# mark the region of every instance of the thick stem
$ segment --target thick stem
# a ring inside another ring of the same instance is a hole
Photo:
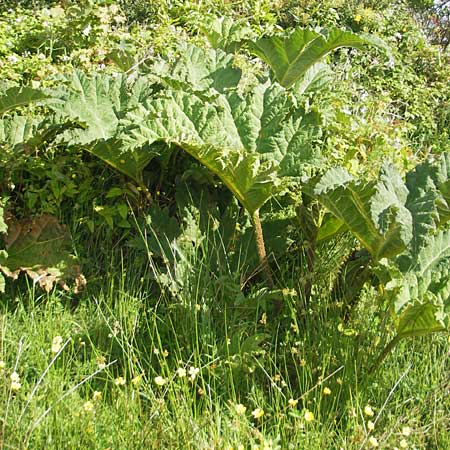
[[[312,278],[314,271],[315,261],[316,255],[315,240],[315,236],[314,239],[311,243],[310,241],[307,251],[307,262],[308,272],[307,279],[305,285],[304,291],[305,295],[305,301],[308,306],[311,295],[312,283]]]
[[[402,338],[398,335],[396,335],[386,346],[378,357],[374,364],[372,366],[369,371],[369,373],[371,373],[378,369],[378,368],[384,360],[389,354],[395,346],[399,343]]]
[[[259,211],[258,210],[253,213],[252,218],[254,229],[256,241],[257,252],[261,268],[268,284],[271,289],[274,287],[273,277],[268,263],[265,246],[263,232],[259,215]]]

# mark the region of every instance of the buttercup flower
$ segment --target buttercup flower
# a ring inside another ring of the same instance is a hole
[[[374,447],[374,448],[379,446],[378,440],[375,437],[371,436],[368,440],[369,444],[373,447]]]
[[[306,422],[311,423],[315,420],[314,415],[311,411],[307,410],[306,410],[304,414],[304,418]]]
[[[16,392],[21,388],[21,384],[20,382],[12,381],[11,384],[11,390],[15,392]]]
[[[407,437],[410,436],[411,432],[411,428],[407,426],[406,426],[402,428],[402,435]]]
[[[330,395],[331,393],[331,389],[327,387],[324,387],[323,391],[323,395]]]
[[[167,382],[167,380],[161,376],[158,376],[154,378],[154,382],[159,386],[162,386],[166,384]]]
[[[265,413],[263,409],[259,408],[256,408],[256,409],[251,412],[253,413],[251,413],[254,418],[257,419],[261,418]]]
[[[375,427],[375,426],[374,422],[373,422],[369,420],[367,423],[367,427],[369,431],[373,431]]]
[[[242,404],[241,405],[240,403],[235,405],[235,410],[237,414],[241,415],[245,414],[247,408]]]
[[[20,382],[20,377],[17,372],[16,373],[15,371],[11,373],[10,378],[12,382],[18,382],[16,383]]]
[[[106,358],[103,356],[98,356],[96,359],[97,364],[99,369],[103,370],[106,366]]]
[[[293,408],[298,405],[298,401],[299,400],[295,399],[292,398],[288,400],[288,403],[289,407]]]
[[[122,386],[126,384],[126,381],[124,377],[120,376],[121,377],[116,378],[114,382],[116,386]]]
[[[135,386],[139,385],[141,383],[144,373],[143,375],[142,373],[138,375],[131,380],[131,383]]]
[[[87,401],[83,404],[83,408],[85,412],[92,412],[94,409],[94,405],[91,401]]]
[[[61,349],[63,340],[61,336],[57,335],[59,336],[55,336],[52,341],[52,345],[51,349],[52,353],[58,353]]]
[[[193,380],[194,380],[198,374],[200,370],[199,368],[194,367],[190,367],[189,370],[189,375],[192,381]]]
[[[370,417],[373,417],[374,416],[374,412],[371,406],[370,405],[366,405],[364,409],[364,414]]]

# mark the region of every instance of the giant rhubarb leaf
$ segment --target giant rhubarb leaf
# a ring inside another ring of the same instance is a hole
[[[304,186],[304,191],[317,199],[352,232],[376,260],[385,257],[395,256],[405,250],[412,237],[412,219],[410,211],[405,207],[408,191],[398,173],[396,173],[392,166],[385,165],[382,170],[378,181],[368,182],[358,182],[343,168],[332,169],[325,173],[318,181]]]
[[[43,215],[33,219],[8,221],[8,231],[4,239],[7,253],[0,262],[0,269],[4,275],[16,280],[21,272],[26,273],[33,281],[48,292],[52,289],[55,283],[60,284],[65,290],[69,289],[68,282],[72,279],[74,292],[79,292],[85,285],[86,281],[80,270],[76,257],[72,255],[70,235],[64,226],[60,225],[54,216]]]
[[[243,42],[245,40],[253,39],[255,34],[247,22],[238,21],[234,18],[228,17],[210,17],[201,21],[200,25],[200,29],[207,38],[212,47],[216,49],[221,49],[228,53],[232,53],[236,52]]]
[[[176,89],[180,89],[198,91],[205,91],[211,89],[218,92],[223,92],[228,89],[234,88],[238,85],[242,75],[242,71],[235,66],[235,62],[233,56],[226,53],[219,49],[215,50],[212,49],[208,50],[201,49],[191,44],[181,44],[179,49],[180,55],[176,60],[161,60],[152,66],[152,75],[157,77],[167,85]]]
[[[216,95],[206,103],[202,93],[168,90],[131,111],[122,123],[126,131],[123,136],[124,148],[138,148],[160,141],[181,147],[217,175],[251,214],[257,210],[277,191],[281,176],[298,176],[309,166],[316,164],[320,156],[313,150],[312,141],[317,136],[318,115],[307,113],[296,105],[283,88],[277,84],[265,83],[243,93],[234,90]]]
[[[50,95],[42,90],[34,89],[30,87],[11,87],[0,95],[0,115],[1,115],[10,110],[18,107],[27,105],[31,103],[40,101],[48,99]]]
[[[424,244],[417,255],[407,254],[401,255],[393,261],[382,260],[379,272],[387,271],[389,275],[383,274],[379,277],[386,280],[385,292],[390,300],[393,315],[399,337],[404,337],[445,330],[449,325],[450,301],[450,231],[440,231],[436,235],[428,236]]]
[[[353,33],[334,28],[328,32],[320,33],[306,29],[297,29],[287,34],[261,38],[251,44],[251,50],[270,66],[273,71],[278,82],[287,89],[303,77],[307,71],[332,51],[341,47],[363,48],[368,45],[373,45],[385,49],[385,46],[381,40],[371,36]]]

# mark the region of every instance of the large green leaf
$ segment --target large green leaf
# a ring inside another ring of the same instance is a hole
[[[127,144],[139,146],[151,144],[158,141],[162,141],[170,145],[177,145],[193,156],[220,178],[249,212],[253,212],[260,208],[271,196],[277,185],[273,164],[269,162],[262,162],[257,152],[251,148],[250,141],[244,143],[241,137],[242,130],[234,120],[230,105],[224,97],[220,97],[220,103],[205,103],[202,97],[176,90],[149,102],[145,106],[130,112],[127,117],[129,124]],[[133,130],[132,124],[137,124]]]
[[[19,145],[26,143],[33,138],[41,121],[36,118],[31,118],[23,116],[14,115],[4,119],[0,119],[0,145],[6,145],[11,148],[13,148]]]
[[[450,219],[448,203],[450,197],[446,187],[450,185],[449,154],[444,154],[435,161],[426,161],[407,174],[405,183],[398,173],[392,166],[384,164],[378,179],[373,181],[359,181],[352,178],[344,168],[331,169],[322,176],[307,183],[303,187],[304,192],[320,201],[329,211],[353,233],[376,260],[386,257],[393,257],[407,250],[414,258],[427,243],[428,238],[441,226]]]
[[[381,278],[387,279],[385,291],[389,298],[399,337],[404,336],[418,335],[446,329],[449,324],[450,302],[450,231],[440,231],[435,235],[429,236],[417,255],[407,254],[402,255],[393,261],[381,261],[381,267],[378,271],[386,270],[389,275],[384,274]]]
[[[199,28],[206,37],[213,48],[223,50],[228,53],[234,53],[240,46],[244,40],[254,39],[255,34],[247,23],[235,19],[230,17],[212,17],[208,18],[204,18],[200,24]]]
[[[332,51],[341,47],[350,47],[360,49],[368,45],[374,45],[378,47],[385,48],[382,41],[372,36],[357,34],[336,28],[324,33],[320,33],[306,29],[297,29],[287,34],[261,38],[250,45],[251,50],[270,66],[280,84],[287,88],[291,87],[298,80],[313,66]]]
[[[375,182],[358,182],[343,168],[330,169],[323,176],[311,183],[304,186],[304,191],[316,198],[355,235],[362,244],[371,254],[377,260],[383,257],[392,257],[405,250],[412,237],[412,219],[410,211],[405,207],[408,192],[399,174],[390,165],[383,165],[379,180]]]
[[[55,283],[59,283],[64,289],[69,289],[67,283],[69,279],[74,280],[74,288],[76,292],[83,288],[86,282],[80,270],[76,257],[72,255],[70,235],[65,227],[59,224],[56,218],[52,216],[44,215],[39,217],[19,221],[11,219],[8,223],[8,232],[4,238],[7,254],[3,254],[0,264],[0,270],[7,276],[16,280],[21,272],[26,273],[33,281],[49,292]]]
[[[52,105],[53,110],[64,120],[68,120],[78,123],[81,128],[65,133],[65,138],[70,144],[85,145],[101,139],[107,140],[113,137],[117,129],[119,119],[118,114],[126,100],[126,83],[123,77],[114,78],[98,75],[91,78],[79,71],[75,71],[70,78],[67,87],[61,94],[62,102]]]
[[[49,99],[50,95],[44,91],[38,89],[34,89],[30,87],[11,87],[4,92],[0,96],[0,115],[1,115],[10,110],[18,107],[27,105],[31,103]]]
[[[137,149],[158,141],[181,147],[218,176],[250,213],[256,212],[277,190],[281,177],[299,175],[321,160],[312,144],[317,135],[319,116],[314,113],[307,113],[297,105],[282,87],[277,84],[266,83],[242,92],[233,89],[222,93],[218,92],[206,102],[203,93],[166,90],[128,113],[122,124],[124,131],[123,142],[128,147]]]
[[[219,49],[215,50],[211,49],[207,50],[199,48],[191,44],[184,43],[179,48],[180,56],[175,60],[159,60],[152,68],[152,74],[172,88],[197,91],[203,91],[211,89],[218,92],[223,92],[227,89],[236,87],[241,79],[242,71],[235,65],[233,56],[226,53]]]

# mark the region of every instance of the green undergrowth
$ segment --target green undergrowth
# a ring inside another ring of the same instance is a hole
[[[225,295],[214,295],[205,288],[211,277],[201,270],[204,260],[195,260],[195,276],[175,300],[161,290],[158,295],[135,266],[124,262],[117,250],[101,287],[92,287],[75,302],[61,293],[42,294],[30,285],[27,290],[19,290],[2,306],[0,356],[2,362],[0,396],[3,419],[1,426],[3,448],[92,449],[120,448],[229,449],[370,448],[377,443],[382,448],[392,448],[407,444],[411,448],[446,448],[449,444],[448,435],[449,343],[445,335],[403,342],[377,371],[370,373],[369,369],[387,336],[383,336],[369,291],[350,321],[343,323],[340,308],[328,299],[313,297],[316,309],[298,317],[295,295],[285,292],[282,312],[278,315],[265,305],[263,292],[254,287],[239,296],[230,287]],[[19,375],[20,388],[12,391],[13,371]]]

